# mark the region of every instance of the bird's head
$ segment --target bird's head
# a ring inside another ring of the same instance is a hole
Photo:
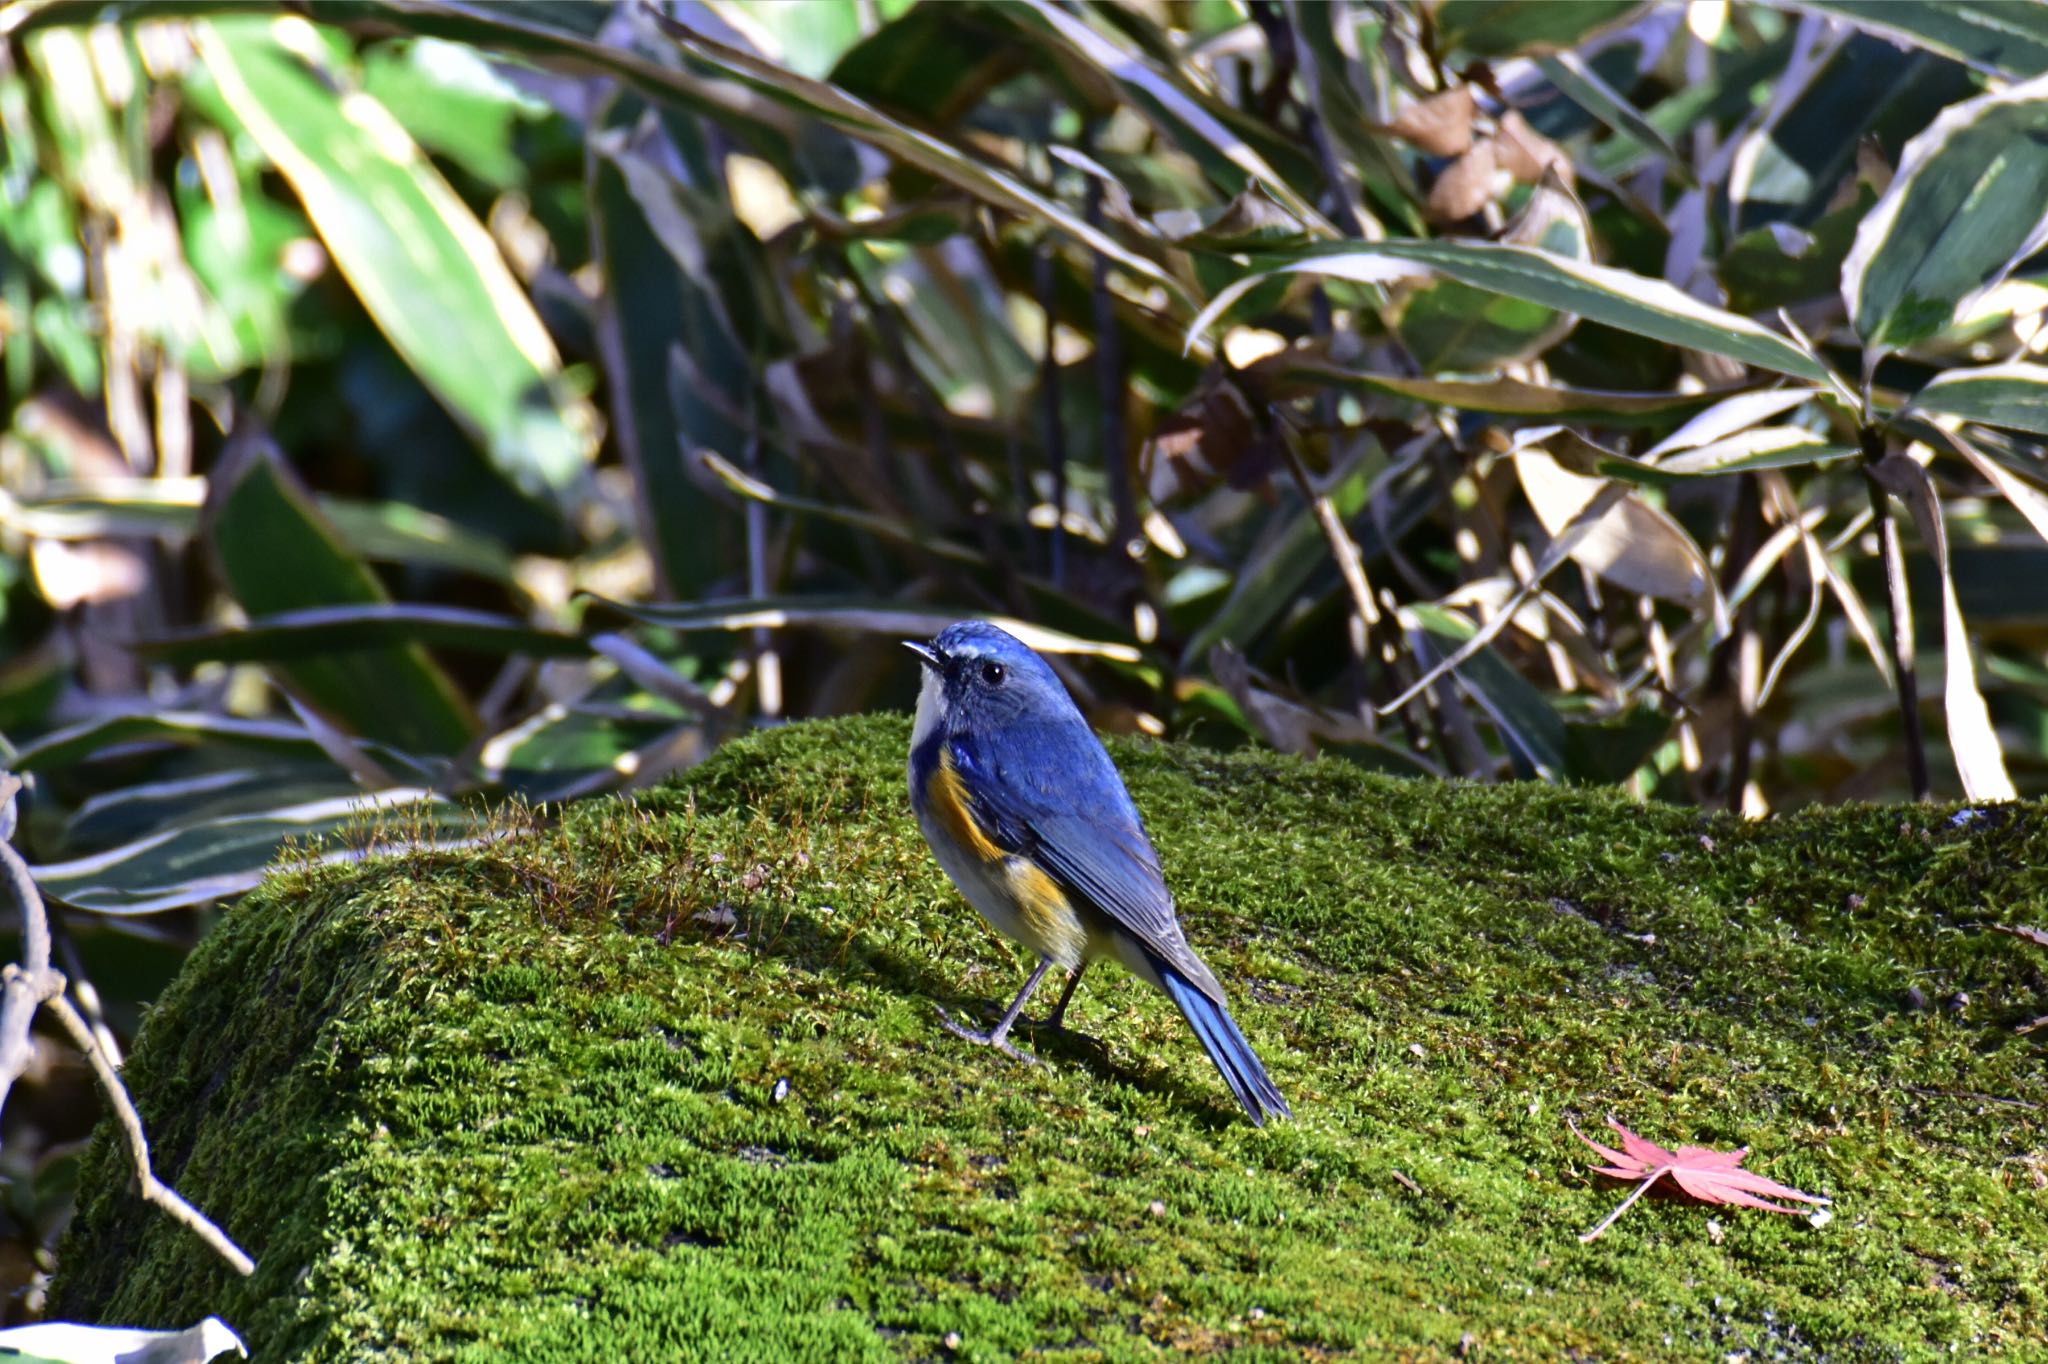
[[[905,641],[926,670],[925,698],[951,723],[1004,723],[1027,718],[1050,719],[1073,712],[1073,702],[1057,676],[1036,652],[999,627],[977,621],[965,621],[949,626],[928,642]]]

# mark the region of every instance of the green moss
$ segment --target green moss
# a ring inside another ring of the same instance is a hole
[[[1024,967],[955,896],[918,839],[901,789],[905,723],[881,718],[795,726],[730,746],[679,787],[571,811],[563,828],[486,851],[281,874],[225,918],[148,1020],[128,1072],[166,1174],[260,1258],[245,1283],[129,1193],[118,1150],[101,1135],[55,1293],[62,1313],[167,1325],[220,1311],[270,1360],[890,1359],[971,1358],[1129,1359],[1189,1348],[1298,1360],[1305,1350],[1498,1359],[1923,1358],[2019,1352],[2048,1335],[2048,1091],[2041,1040],[2014,1027],[2048,1008],[2041,950],[1984,926],[2048,921],[2048,821],[2041,807],[1834,809],[1747,826],[1585,791],[1394,782],[1341,765],[1150,746],[1116,750],[1159,844],[1192,938],[1233,991],[1237,1015],[1300,1116],[1260,1132],[1244,1122],[1165,999],[1109,967],[1083,985],[1068,1034],[1031,1038],[1052,1065],[1027,1069],[942,1034],[932,1010],[1009,997]],[[1666,1144],[1750,1145],[1761,1172],[1837,1200],[1831,1224],[1647,1199],[1590,1247],[1575,1239],[1616,1202],[1565,1127],[1610,1113]]]

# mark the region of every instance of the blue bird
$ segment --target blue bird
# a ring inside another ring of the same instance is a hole
[[[1292,1113],[1228,1011],[1220,983],[1185,940],[1157,855],[1117,770],[1056,675],[1032,649],[996,626],[970,621],[949,626],[928,643],[905,641],[924,666],[909,758],[909,792],[918,823],[937,860],[966,899],[997,929],[1039,955],[1039,963],[993,1030],[976,1033],[939,1012],[952,1034],[1029,1062],[1007,1039],[1029,997],[1055,964],[1069,976],[1049,1023],[1058,1027],[1088,961],[1109,956],[1171,997],[1253,1123]]]

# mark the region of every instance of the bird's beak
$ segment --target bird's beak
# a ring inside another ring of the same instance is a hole
[[[902,641],[904,646],[916,655],[924,666],[935,672],[944,672],[945,657],[925,641]]]

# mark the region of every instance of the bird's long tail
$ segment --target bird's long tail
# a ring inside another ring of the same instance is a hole
[[[1224,1005],[1215,1001],[1168,964],[1153,961],[1163,986],[1185,1017],[1230,1090],[1255,1124],[1263,1126],[1268,1115],[1292,1117],[1289,1107]]]

